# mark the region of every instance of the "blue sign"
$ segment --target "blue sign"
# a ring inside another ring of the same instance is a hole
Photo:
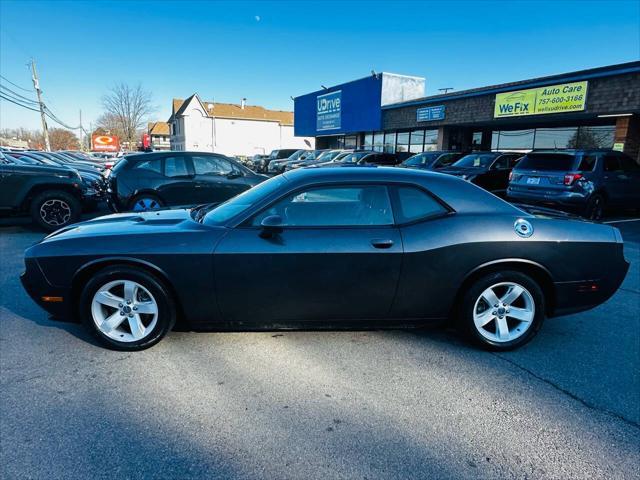
[[[316,127],[317,131],[334,130],[341,128],[341,90],[340,90],[318,96],[316,100]]]
[[[439,106],[427,107],[417,109],[417,121],[420,122],[426,121],[445,120],[445,108],[444,104]]]

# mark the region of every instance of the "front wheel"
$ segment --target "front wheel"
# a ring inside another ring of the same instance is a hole
[[[458,319],[461,330],[475,343],[486,349],[500,351],[510,350],[522,346],[533,338],[541,327],[544,320],[544,297],[541,289],[535,281],[525,274],[515,271],[505,271],[490,274],[479,279],[463,295]]]
[[[133,211],[151,211],[160,209],[164,207],[164,204],[161,199],[154,195],[150,194],[142,194],[135,197],[131,202],[128,208]]]
[[[34,197],[31,202],[30,211],[33,221],[42,228],[48,231],[55,231],[77,221],[80,217],[82,207],[79,201],[72,195],[64,191],[53,190],[43,192]]]
[[[81,295],[80,312],[83,323],[103,344],[115,350],[134,351],[146,349],[158,342],[173,328],[176,320],[176,309],[170,292],[164,284],[146,271],[128,266],[114,266],[100,271],[88,282]]]

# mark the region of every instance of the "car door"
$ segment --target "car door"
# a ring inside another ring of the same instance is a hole
[[[242,172],[232,164],[229,160],[222,156],[218,155],[203,155],[191,154],[195,175],[195,186],[198,203],[217,203],[222,202],[240,193],[249,188],[245,181]]]
[[[19,184],[17,176],[14,171],[14,166],[8,163],[5,163],[0,157],[0,209],[10,209],[16,207],[16,201],[19,191]]]
[[[334,185],[328,186],[314,186],[300,189],[284,196],[228,233],[217,246],[214,259],[217,297],[223,318],[230,322],[274,324],[283,321],[343,320],[384,318],[388,316],[400,273],[402,246],[399,230],[395,227],[387,188],[383,185]],[[260,225],[265,218],[280,215],[282,232],[264,239]]]
[[[505,195],[508,184],[509,173],[511,170],[511,160],[515,157],[512,155],[501,155],[493,162],[488,172],[483,175],[484,178],[482,187],[497,195]]]
[[[622,168],[620,156],[615,152],[605,153],[603,157],[603,186],[606,192],[608,205],[623,205],[626,197],[624,193],[628,178]]]
[[[168,155],[163,160],[163,173],[164,177],[159,185],[156,187],[161,197],[168,206],[185,206],[194,205],[198,203],[194,179],[194,174],[190,159],[187,155],[177,153]]]
[[[621,183],[621,189],[625,206],[636,208],[640,208],[640,165],[631,157],[622,153],[619,153],[620,161],[620,166],[622,170],[624,178]]]

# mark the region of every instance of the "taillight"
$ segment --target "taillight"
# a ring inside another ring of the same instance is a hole
[[[580,174],[568,174],[564,176],[564,185],[570,186],[571,185],[575,182],[584,177]]]

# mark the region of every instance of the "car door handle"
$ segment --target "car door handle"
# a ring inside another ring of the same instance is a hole
[[[372,241],[371,239],[371,244],[374,248],[383,249],[387,249],[393,246],[394,243],[393,240],[387,239],[373,239]]]

